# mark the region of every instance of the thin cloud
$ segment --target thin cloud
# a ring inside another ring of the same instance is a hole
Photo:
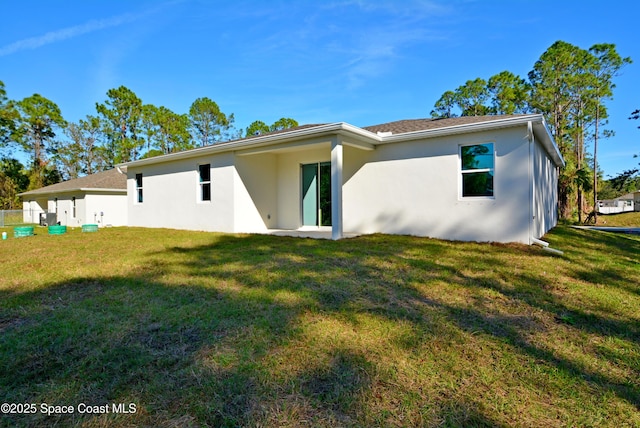
[[[342,51],[347,58],[346,63],[340,67],[344,72],[348,82],[347,89],[352,90],[360,87],[370,80],[386,73],[395,66],[394,62],[405,55],[406,48],[412,44],[437,41],[445,39],[443,35],[426,30],[418,29],[403,29],[399,26],[395,26],[386,31],[375,33],[364,32],[358,41],[348,49]]]
[[[141,15],[125,14],[113,18],[98,20],[91,20],[83,24],[55,31],[49,32],[43,35],[20,40],[0,48],[0,57],[12,54],[20,51],[36,49],[46,45],[70,39],[75,37],[104,29],[118,26],[135,20]]]
[[[350,7],[356,7],[365,12],[383,11],[395,15],[410,16],[414,16],[418,15],[422,17],[431,16],[436,16],[450,13],[450,8],[447,4],[447,2],[431,0],[416,0],[400,2],[392,0],[381,1],[379,0],[344,0],[325,4],[322,6],[328,9],[332,9]]]

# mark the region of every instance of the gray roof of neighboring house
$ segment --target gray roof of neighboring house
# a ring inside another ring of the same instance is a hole
[[[634,199],[636,194],[639,193],[640,193],[640,191],[635,191],[623,195],[616,198],[614,199],[623,200],[632,200]]]
[[[127,176],[118,172],[116,168],[109,170],[62,182],[26,192],[20,194],[20,196],[33,196],[58,193],[65,193],[75,191],[100,190],[126,191],[127,183]]]
[[[633,200],[635,199],[637,194],[640,195],[640,190],[638,190],[610,199],[603,199],[598,201],[603,202],[612,202],[626,200]]]

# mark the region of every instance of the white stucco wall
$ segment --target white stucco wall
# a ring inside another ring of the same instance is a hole
[[[40,213],[45,212],[48,206],[46,198],[40,198],[36,199],[25,199],[23,202],[23,222],[28,223],[32,223],[36,224],[39,223]]]
[[[71,227],[78,227],[87,222],[86,209],[86,202],[84,192],[75,192],[71,193],[66,193],[55,196],[49,196],[49,206],[50,212],[56,212],[56,219],[61,225],[65,225]],[[74,196],[76,199],[76,212],[73,216],[72,199]],[[55,198],[57,198],[57,211],[56,208],[56,203]]]
[[[87,193],[85,197],[85,213],[84,211],[85,224],[97,224],[101,227],[108,226],[123,226],[127,225],[127,194],[99,193]]]
[[[116,226],[123,226],[127,224],[127,194],[97,192],[93,193],[87,193],[83,191],[77,191],[48,196],[35,200],[26,200],[23,204],[25,222],[32,218],[34,223],[39,223],[39,214],[45,211],[56,214],[56,222],[69,227],[78,227],[88,223],[95,223],[101,226],[111,225]],[[76,211],[74,217],[72,205],[74,196],[76,200]],[[102,211],[105,216],[100,217]]]
[[[78,227],[88,223],[96,223],[100,226],[110,225],[115,226],[123,226],[127,224],[127,194],[97,192],[93,193],[87,193],[83,191],[77,191],[50,195],[34,200],[27,199],[23,202],[24,220],[39,223],[39,214],[45,211],[56,214],[56,222],[69,227]],[[74,196],[76,200],[76,211],[74,217],[72,205]],[[100,217],[102,211],[105,216]]]
[[[534,207],[532,227],[532,234],[534,238],[540,238],[548,231],[557,224],[558,219],[557,206],[557,170],[549,156],[539,142],[535,141],[533,153],[533,167]]]
[[[69,219],[69,225],[73,227],[77,227],[87,223],[86,201],[84,195],[85,194],[75,194],[76,199],[75,202],[76,205],[75,216],[73,214],[73,210],[72,206],[73,200],[70,201],[70,208],[69,212],[71,215]]]
[[[233,201],[234,183],[236,178],[232,152],[195,159],[188,159],[145,166],[129,167],[127,172],[128,216],[128,225],[134,226],[230,232],[234,232]],[[199,201],[199,185],[198,164],[211,163],[211,201],[205,202]],[[143,203],[137,203],[136,182],[136,173],[143,173]]]
[[[58,197],[56,215],[56,219],[61,225],[72,226],[77,226],[77,218],[72,217],[72,210],[71,195],[65,195],[65,197]],[[54,205],[55,207],[55,200]]]
[[[421,141],[381,145],[371,152],[346,147],[344,157],[345,167],[343,196],[344,232],[408,234],[466,241],[528,242],[529,219],[528,164],[529,155],[525,127],[480,133],[459,135]],[[495,153],[494,198],[462,198],[461,193],[461,181],[459,151],[460,145],[494,142]]]
[[[235,157],[234,185],[233,190],[235,232],[265,232],[268,228],[276,228],[278,215],[277,198],[278,190],[277,185],[277,154],[261,154]]]

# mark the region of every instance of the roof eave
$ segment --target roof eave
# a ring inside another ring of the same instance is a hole
[[[153,157],[120,164],[115,166],[126,171],[127,168],[133,166],[142,166],[198,157],[205,155],[227,152],[243,149],[259,148],[265,146],[276,144],[285,143],[306,138],[312,138],[322,136],[340,135],[375,144],[381,140],[377,134],[371,132],[344,122],[339,122],[286,132],[255,137],[248,139],[215,144],[208,146],[170,154]]]
[[[86,192],[107,193],[125,193],[126,195],[127,190],[126,188],[122,189],[110,188],[80,188],[77,190]]]
[[[72,188],[74,189],[69,189],[46,191],[42,192],[34,191],[26,192],[18,194],[18,196],[23,197],[27,196],[30,197],[47,196],[57,194],[64,194],[81,192],[90,193],[90,192],[97,193],[122,193],[126,195],[127,189],[101,188]]]
[[[409,132],[382,137],[380,144],[384,144],[418,139],[433,138],[444,136],[484,131],[502,128],[525,125],[530,121],[534,127],[534,131],[547,151],[554,161],[557,166],[564,166],[565,163],[553,138],[547,126],[543,114],[530,114],[516,117],[502,118],[489,121],[457,125],[433,129]]]
[[[534,118],[542,115],[527,115],[513,118],[505,118],[472,123],[455,125],[424,130],[408,132],[404,133],[391,135],[382,137],[382,143],[390,143],[409,140],[427,138],[433,138],[441,136],[452,135],[464,133],[468,133],[526,124]]]
[[[557,167],[565,167],[565,162],[543,116],[539,115],[540,119],[532,122],[534,133],[554,162]]]
[[[564,166],[564,161],[555,143],[542,114],[530,114],[516,117],[500,118],[493,120],[397,134],[382,136],[367,130],[342,122],[327,124],[286,132],[255,137],[249,139],[233,141],[150,158],[120,164],[115,167],[126,171],[129,166],[142,166],[193,158],[243,149],[251,149],[289,142],[307,138],[315,138],[324,136],[339,135],[345,138],[368,143],[373,146],[397,142],[474,132],[524,125],[532,121],[534,132],[557,166]]]

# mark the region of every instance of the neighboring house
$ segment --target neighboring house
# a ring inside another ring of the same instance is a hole
[[[621,196],[614,199],[602,200],[598,201],[598,212],[602,214],[613,214],[627,212],[640,211],[640,191],[636,191]]]
[[[167,155],[139,160],[119,165],[128,175],[128,225],[211,231],[268,233],[274,230],[329,230],[334,240],[350,234],[378,233],[419,235],[453,240],[533,243],[532,238],[539,238],[557,224],[557,191],[558,169],[564,162],[541,114],[404,120],[363,128],[344,123],[309,125]]]
[[[119,173],[116,168],[83,177],[55,184],[20,194],[23,200],[24,221],[28,223],[40,223],[41,213],[55,214],[55,221],[49,216],[50,223],[58,222],[62,225],[73,226],[80,226],[84,224],[97,224],[101,226],[121,226],[127,224],[127,212],[126,175]]]

